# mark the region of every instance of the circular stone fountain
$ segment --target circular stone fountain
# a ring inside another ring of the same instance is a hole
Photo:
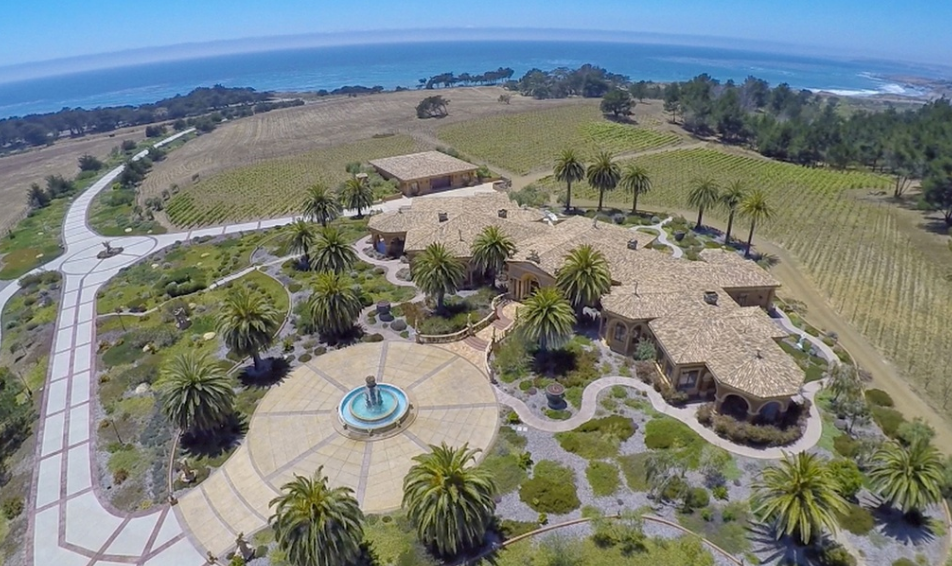
[[[374,376],[366,376],[365,386],[354,389],[346,394],[340,404],[338,411],[340,421],[346,431],[372,435],[391,430],[400,426],[409,414],[410,404],[406,393],[396,386],[385,384],[377,384]]]

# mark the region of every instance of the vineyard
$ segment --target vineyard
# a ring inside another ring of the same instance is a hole
[[[348,163],[413,152],[419,149],[414,140],[406,136],[391,136],[330,147],[291,157],[263,160],[253,164],[229,170],[185,188],[172,198],[166,209],[170,222],[179,227],[189,227],[213,225],[299,213],[307,186],[320,182],[333,186],[347,178],[345,167]]]
[[[683,210],[692,180],[705,175],[722,184],[737,178],[765,190],[778,213],[775,219],[758,228],[758,232],[795,255],[817,287],[827,296],[835,310],[858,329],[908,376],[921,395],[947,416],[952,408],[952,379],[945,372],[952,363],[952,349],[945,321],[952,310],[952,288],[946,279],[952,260],[947,251],[937,257],[910,236],[922,227],[905,225],[897,205],[865,198],[871,191],[888,190],[890,178],[859,172],[839,172],[808,168],[705,149],[693,149],[652,155],[636,160],[650,171],[654,189],[638,203],[653,210]],[[631,208],[630,196],[618,190],[605,198],[612,205],[624,209]],[[596,192],[583,184],[573,188],[573,196],[590,201],[597,198]],[[746,238],[748,225],[739,219],[734,237]],[[565,189],[547,178],[542,184],[560,195]],[[708,211],[707,215],[727,220],[722,211]]]
[[[596,105],[580,105],[573,107],[565,107],[489,117],[443,127],[438,130],[438,137],[466,155],[483,160],[514,173],[525,174],[535,169],[549,167],[557,154],[565,148],[572,148],[586,156],[602,149],[615,153],[640,151],[679,143],[680,137],[672,133],[654,131],[604,120]]]

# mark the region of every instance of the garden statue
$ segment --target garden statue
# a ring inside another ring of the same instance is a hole
[[[242,557],[246,562],[251,560],[254,556],[254,551],[248,544],[244,537],[243,533],[239,533],[236,539],[236,545],[238,550]]]
[[[195,470],[191,468],[188,462],[187,458],[183,458],[180,462],[180,479],[183,483],[190,484],[194,482],[196,478]]]

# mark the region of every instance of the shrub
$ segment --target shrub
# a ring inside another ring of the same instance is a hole
[[[712,488],[711,493],[714,498],[722,501],[726,501],[729,497],[728,488],[724,485],[717,485]]]
[[[619,469],[612,463],[600,461],[595,461],[590,463],[586,470],[586,476],[594,494],[597,497],[609,496],[616,492],[620,484]]]
[[[894,409],[875,405],[871,407],[871,412],[873,419],[880,428],[884,434],[892,438],[896,437],[902,424],[906,422],[902,414]]]
[[[592,540],[597,546],[605,548],[618,546],[623,557],[645,549],[645,537],[642,520],[638,516],[626,513],[618,519],[598,518],[593,521],[593,527]]]
[[[696,509],[707,507],[710,503],[710,497],[708,491],[702,487],[696,487],[685,490],[683,497],[682,506],[683,511],[687,512],[691,512]]]
[[[850,499],[854,498],[862,487],[864,482],[864,478],[857,465],[853,460],[847,459],[838,459],[829,463],[828,467],[837,485],[836,491],[845,498]]]
[[[889,394],[882,390],[878,389],[869,389],[865,391],[865,396],[867,401],[870,405],[882,407],[894,407],[894,402]]]
[[[125,468],[121,468],[116,470],[113,474],[113,483],[118,486],[128,479],[129,473]]]
[[[593,419],[581,425],[571,432],[557,433],[556,437],[563,449],[587,459],[597,459],[611,457],[617,455],[619,444],[630,438],[635,432],[636,426],[630,418],[616,415]]]
[[[935,429],[918,417],[909,422],[904,422],[898,427],[896,436],[905,445],[910,446],[919,442],[930,443],[933,439],[935,435]]]
[[[383,335],[378,333],[367,335],[362,338],[362,342],[371,343],[382,342],[384,339]]]
[[[292,282],[287,285],[287,288],[288,292],[293,293],[291,294],[296,293],[302,289],[302,285],[300,283],[296,282]]]
[[[920,566],[916,562],[910,559],[903,557],[891,562],[891,566]]]
[[[757,446],[783,446],[794,442],[801,437],[809,414],[809,401],[800,405],[798,409],[791,408],[786,416],[788,422],[778,425],[752,423],[736,419],[730,415],[714,414],[712,403],[700,406],[696,414],[699,422],[703,425],[713,429],[717,434],[739,444],[745,444]]]
[[[636,344],[633,357],[637,360],[642,361],[647,361],[654,360],[657,355],[656,347],[648,340],[641,338]]]
[[[856,455],[859,445],[859,443],[847,434],[842,434],[834,438],[834,449],[837,453],[845,458],[852,458]]]
[[[538,523],[530,521],[519,521],[508,519],[503,519],[499,525],[498,530],[504,540],[516,537],[533,531],[538,528]]]
[[[843,547],[837,543],[833,543],[820,551],[818,557],[819,561],[822,566],[856,566],[856,559]]]
[[[703,442],[701,438],[685,424],[671,418],[657,418],[649,421],[645,426],[645,443],[648,448],[655,449],[684,448]]]
[[[845,513],[838,515],[838,521],[841,527],[856,535],[865,535],[873,529],[875,522],[872,513],[867,509],[856,504],[850,503]]]
[[[17,518],[24,511],[24,501],[22,497],[14,497],[4,501],[2,505],[2,511],[3,515],[6,519],[11,521]]]
[[[533,471],[533,477],[522,484],[519,491],[520,499],[535,511],[562,515],[580,507],[581,503],[578,498],[575,482],[574,473],[570,469],[550,460],[544,460],[537,463]]]

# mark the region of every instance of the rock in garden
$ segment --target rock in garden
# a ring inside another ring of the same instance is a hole
[[[209,341],[215,338],[217,333],[213,332],[208,332],[202,335],[202,337],[204,341]]]

